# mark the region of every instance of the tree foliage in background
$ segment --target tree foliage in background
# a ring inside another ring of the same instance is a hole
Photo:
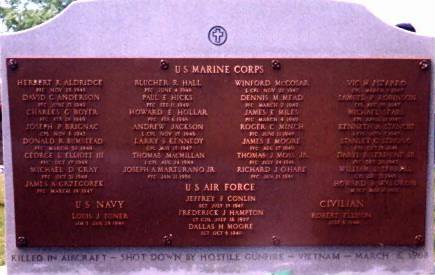
[[[9,31],[17,31],[27,29],[48,20],[60,12],[74,0],[3,0],[0,9],[0,18]]]

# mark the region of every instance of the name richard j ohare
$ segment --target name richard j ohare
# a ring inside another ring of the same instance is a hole
[[[220,65],[212,64],[214,65],[206,64],[198,65],[192,64],[194,65],[175,65],[174,68],[175,73],[180,74],[189,74],[187,73],[194,74],[264,74],[264,66],[262,65],[239,64],[233,65],[222,64]]]

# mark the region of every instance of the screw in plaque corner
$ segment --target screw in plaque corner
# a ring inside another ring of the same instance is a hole
[[[430,61],[428,60],[421,60],[419,63],[419,68],[424,71],[429,69],[430,65]]]
[[[8,59],[7,62],[7,66],[13,71],[17,70],[18,68],[18,63],[16,59],[10,58],[12,59]]]
[[[417,235],[416,235],[414,239],[415,241],[415,243],[416,245],[420,245],[424,244],[424,239],[423,235],[419,234]]]
[[[17,247],[26,247],[28,244],[27,238],[23,236],[18,236],[16,242]]]

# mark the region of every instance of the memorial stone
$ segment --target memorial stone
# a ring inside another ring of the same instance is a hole
[[[3,131],[6,178],[7,240],[7,265],[9,274],[99,274],[186,274],[270,274],[277,272],[296,274],[334,274],[342,272],[357,274],[376,274],[429,272],[432,267],[432,214],[433,118],[432,114],[434,39],[413,34],[385,24],[358,5],[331,1],[177,1],[102,0],[75,2],[56,18],[34,29],[0,36],[3,115]]]

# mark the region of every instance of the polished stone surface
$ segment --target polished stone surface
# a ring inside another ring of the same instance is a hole
[[[433,38],[423,37],[387,25],[371,14],[362,6],[340,2],[308,0],[276,1],[246,0],[237,1],[147,0],[76,1],[56,18],[34,29],[0,37],[2,67],[1,68],[2,82],[6,83],[5,57],[252,57],[334,57],[435,58],[435,44]],[[432,233],[430,223],[426,226],[426,248],[404,247],[345,247],[241,248],[225,249],[221,248],[197,249],[180,248],[96,249],[16,249],[15,244],[14,209],[11,162],[11,140],[9,128],[9,113],[6,107],[3,119],[7,191],[7,259],[8,269],[11,274],[27,274],[39,272],[46,274],[82,274],[110,272],[114,274],[203,274],[216,272],[230,274],[267,274],[290,271],[296,274],[406,274],[432,271]],[[224,27],[227,32],[227,42],[219,47],[209,42],[208,35],[210,28],[217,25]],[[217,259],[218,254],[238,253],[243,260],[237,262],[221,261]],[[253,255],[273,257],[281,254],[287,257],[282,260],[253,260]],[[3,85],[2,106],[8,106],[7,87]],[[427,209],[432,210],[432,196],[428,196]],[[433,141],[433,124],[432,120],[429,140]],[[433,143],[430,143],[430,156],[433,163]],[[432,220],[431,211],[427,211],[427,222]],[[430,183],[427,194],[432,194]]]

